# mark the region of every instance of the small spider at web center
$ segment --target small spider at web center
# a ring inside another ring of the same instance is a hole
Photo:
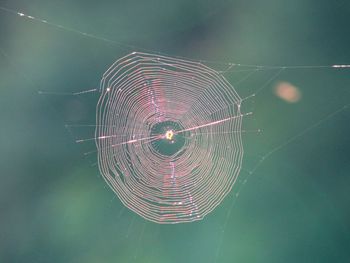
[[[170,141],[173,139],[174,134],[173,130],[167,130],[165,134],[165,138]]]

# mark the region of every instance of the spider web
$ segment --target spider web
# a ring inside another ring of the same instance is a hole
[[[215,65],[217,71],[227,77],[230,81],[234,78],[233,85],[238,87],[238,91],[244,91],[248,94],[242,100],[246,100],[251,107],[255,107],[253,113],[259,112],[259,106],[252,102],[262,95],[260,94],[271,86],[270,85],[287,70],[297,70],[318,69],[327,71],[332,70],[340,70],[348,68],[348,65],[310,66],[299,66],[295,67],[285,66],[276,66],[278,67],[255,65],[245,65],[232,63],[209,61],[199,61],[209,65]],[[219,235],[216,255],[216,259],[220,258],[222,243],[225,236],[225,230],[230,220],[233,208],[233,204],[235,203],[243,185],[245,185],[249,176],[255,174],[268,158],[277,152],[293,143],[306,134],[319,127],[324,123],[333,118],[338,114],[347,110],[349,104],[344,104],[334,110],[326,112],[322,117],[312,122],[293,134],[292,136],[283,140],[282,142],[274,143],[272,147],[266,147],[268,150],[262,153],[257,159],[252,161],[244,166],[242,173],[247,173],[239,180],[240,184],[237,190],[232,193],[234,201],[230,200],[230,204],[226,212],[225,221],[220,227],[221,231]],[[0,9],[11,12],[20,17],[49,25],[67,31],[71,31],[80,35],[117,45],[125,50],[130,51],[136,50],[141,51],[145,51],[164,55],[168,55],[124,44],[108,39],[87,33],[57,24],[19,12],[1,7]],[[88,142],[99,137],[91,136],[91,132],[96,128],[96,124],[72,124],[70,123],[65,126],[71,131],[73,130],[74,138],[78,133],[77,143]],[[138,242],[141,243],[144,235],[147,230],[147,223],[138,220],[136,216],[132,216],[131,222],[125,222],[128,226],[126,233],[126,238],[128,238],[133,234],[138,236]],[[81,96],[95,96],[99,89],[96,88],[85,90],[78,90],[75,92],[66,92],[42,90],[40,93],[50,95],[71,95],[84,101],[85,98],[81,98]],[[252,135],[259,138],[260,131],[260,127],[266,128],[259,124],[257,128],[249,129],[249,122],[242,131],[243,135],[248,134],[250,140]],[[96,152],[90,149],[85,155],[94,155]],[[119,215],[121,219],[126,210],[122,208]],[[205,131],[211,136],[215,136],[215,131]],[[244,88],[244,85],[252,87],[250,91]],[[105,124],[97,124],[99,128]],[[254,126],[258,121],[252,121]],[[136,258],[139,252],[135,252]],[[87,136],[81,135],[86,132]],[[188,59],[179,57],[179,59]],[[220,130],[218,133],[224,133]]]
[[[240,113],[241,98],[220,74],[201,64],[173,58],[135,52],[120,59],[107,70],[101,82],[101,95],[97,108],[97,118],[96,141],[100,171],[107,182],[126,206],[147,219],[159,223],[172,223],[189,222],[201,219],[216,207],[228,193],[240,172],[243,153],[241,138],[241,127],[242,117],[249,115]],[[174,134],[167,139],[166,132]],[[169,154],[169,148],[176,149]]]

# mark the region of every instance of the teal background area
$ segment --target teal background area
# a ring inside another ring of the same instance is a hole
[[[349,25],[350,1],[331,1],[280,0],[222,1],[155,0],[151,1],[38,1],[0,1],[0,6],[46,20],[55,25],[63,25],[63,29],[0,10],[0,262],[85,262],[150,262],[154,263],[191,262],[285,262],[348,262],[350,257],[350,190],[350,110],[342,107],[349,104],[350,69],[286,69],[272,82],[267,84],[255,98],[246,101],[242,110],[255,112],[252,116],[244,118],[243,129],[264,131],[243,133],[245,152],[242,170],[238,181],[231,192],[215,210],[201,221],[187,224],[161,225],[146,221],[123,206],[100,176],[94,154],[84,156],[84,152],[94,150],[94,143],[76,144],[75,139],[93,137],[93,129],[85,128],[66,129],[65,124],[94,123],[97,94],[88,94],[81,96],[39,95],[37,91],[60,92],[76,92],[97,87],[104,71],[117,59],[133,51],[149,50],[174,56],[206,61],[215,61],[259,65],[317,65],[350,64],[350,29]],[[277,72],[272,70],[251,75],[246,81],[239,82],[245,73],[234,72],[225,74],[242,98],[248,96],[261,87]],[[273,87],[277,81],[287,81],[298,87],[302,94],[301,101],[292,105],[274,96]],[[76,33],[74,30],[122,43],[126,46]],[[218,70],[225,68],[221,64],[202,62]],[[249,176],[248,172],[255,168],[258,163],[257,169]]]

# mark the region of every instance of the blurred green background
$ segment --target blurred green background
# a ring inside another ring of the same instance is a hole
[[[93,129],[66,129],[65,124],[94,123],[96,94],[76,97],[38,95],[39,90],[66,92],[74,92],[97,87],[102,74],[116,59],[141,48],[194,59],[260,65],[326,65],[350,63],[350,30],[349,26],[350,2],[345,0],[333,1],[278,0],[224,1],[155,0],[151,1],[46,1],[0,1],[0,5],[66,27],[61,29],[0,10],[0,223],[0,262],[290,262],[349,262],[350,254],[350,190],[350,125],[349,110],[345,109],[334,115],[328,116],[350,102],[350,69],[286,69],[252,100],[247,101],[246,110],[254,110],[254,115],[244,121],[244,129],[263,129],[262,133],[243,133],[245,157],[240,179],[224,202],[202,221],[188,224],[159,225],[146,221],[124,207],[104,182],[99,174],[94,154],[84,157],[83,152],[93,149],[93,144],[77,145],[75,139],[93,136]],[[241,97],[245,97],[261,87],[276,72],[264,71],[238,83],[244,77],[243,73],[225,73]],[[275,96],[273,87],[279,81],[286,81],[297,87],[302,95],[298,103],[288,103]],[[93,35],[140,47],[132,48],[74,33],[66,28],[73,28]],[[247,172],[255,167],[261,157],[278,146],[283,146],[263,161],[250,177]],[[297,135],[328,117],[326,120],[302,135]],[[207,63],[214,68],[219,65]]]

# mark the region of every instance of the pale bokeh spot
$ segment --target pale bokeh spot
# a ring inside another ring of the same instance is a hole
[[[288,82],[281,82],[277,83],[274,89],[275,95],[282,99],[283,100],[289,103],[294,103],[298,102],[301,98],[301,93],[299,89],[295,86]]]

